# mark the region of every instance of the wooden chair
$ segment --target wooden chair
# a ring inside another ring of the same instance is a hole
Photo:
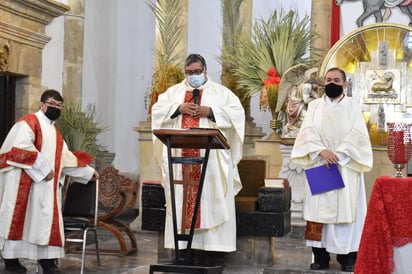
[[[139,183],[123,175],[119,174],[118,170],[112,166],[106,166],[100,174],[100,182],[99,201],[100,205],[99,220],[98,226],[103,228],[115,236],[119,244],[119,249],[101,249],[101,253],[112,254],[123,256],[137,252],[137,241],[134,232],[130,229],[129,225],[139,214],[139,209],[135,207],[137,203]]]

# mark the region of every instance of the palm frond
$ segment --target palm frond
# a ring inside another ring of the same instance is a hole
[[[240,15],[240,8],[244,0],[221,0],[221,6],[223,17],[223,45],[220,60],[222,67],[221,83],[235,93],[241,101],[246,111],[248,111],[249,100],[243,96],[245,93],[239,86],[237,82],[239,78],[235,76],[234,71],[237,66],[236,60],[239,53],[238,48],[239,40],[245,39],[245,35],[247,26],[244,22],[240,21],[242,17]]]
[[[182,2],[179,0],[158,0],[153,3],[147,3],[151,9],[156,19],[157,31],[157,46],[155,51],[156,55],[156,67],[152,79],[152,86],[150,87],[149,102],[148,108],[150,113],[152,105],[157,101],[157,97],[169,87],[184,80],[184,76],[182,67],[183,61],[181,57],[183,53],[178,48],[180,42],[183,38],[183,32],[184,28],[181,17],[182,16]]]
[[[300,21],[297,11],[290,11],[286,12],[282,9],[280,10],[275,10],[267,20],[258,20],[253,27],[251,41],[239,41],[240,52],[236,61],[238,65],[234,72],[238,79],[238,83],[243,91],[247,92],[245,96],[251,96],[260,91],[263,86],[263,81],[268,77],[266,73],[270,67],[274,67],[281,77],[288,68],[294,65],[301,63],[309,64],[311,61],[307,53],[310,49],[310,44],[318,35],[310,29],[310,21],[307,15]]]
[[[108,127],[100,121],[94,104],[89,104],[82,110],[81,105],[80,101],[69,100],[65,100],[65,106],[59,118],[56,122],[56,126],[60,131],[68,146],[71,151],[83,151],[89,153],[97,161],[99,151],[100,152],[106,149],[105,147],[99,143],[97,139],[100,134],[107,130]]]
[[[173,64],[177,65],[181,64],[180,57],[180,52],[176,50],[183,36],[183,26],[181,18],[182,5],[180,0],[158,0],[157,3],[148,3],[155,16],[158,33],[158,45],[156,51],[156,55],[158,59],[158,67],[164,65]]]

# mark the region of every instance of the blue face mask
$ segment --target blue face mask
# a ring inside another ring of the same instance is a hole
[[[204,73],[202,73],[198,75],[193,75],[187,76],[187,80],[191,87],[197,88],[201,86],[205,81]]]

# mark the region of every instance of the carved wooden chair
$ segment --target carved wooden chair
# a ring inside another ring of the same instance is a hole
[[[138,196],[139,183],[123,175],[119,174],[119,171],[112,166],[106,166],[100,174],[100,182],[99,201],[100,205],[99,212],[99,221],[98,226],[104,228],[115,236],[119,244],[119,249],[115,250],[109,249],[100,249],[101,253],[116,254],[122,256],[137,252],[137,242],[134,232],[130,229],[129,225],[139,214],[139,209],[136,207]]]

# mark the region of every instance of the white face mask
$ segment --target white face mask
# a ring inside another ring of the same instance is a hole
[[[202,73],[198,75],[193,75],[187,76],[187,80],[191,87],[197,88],[201,86],[205,81],[204,73]]]

